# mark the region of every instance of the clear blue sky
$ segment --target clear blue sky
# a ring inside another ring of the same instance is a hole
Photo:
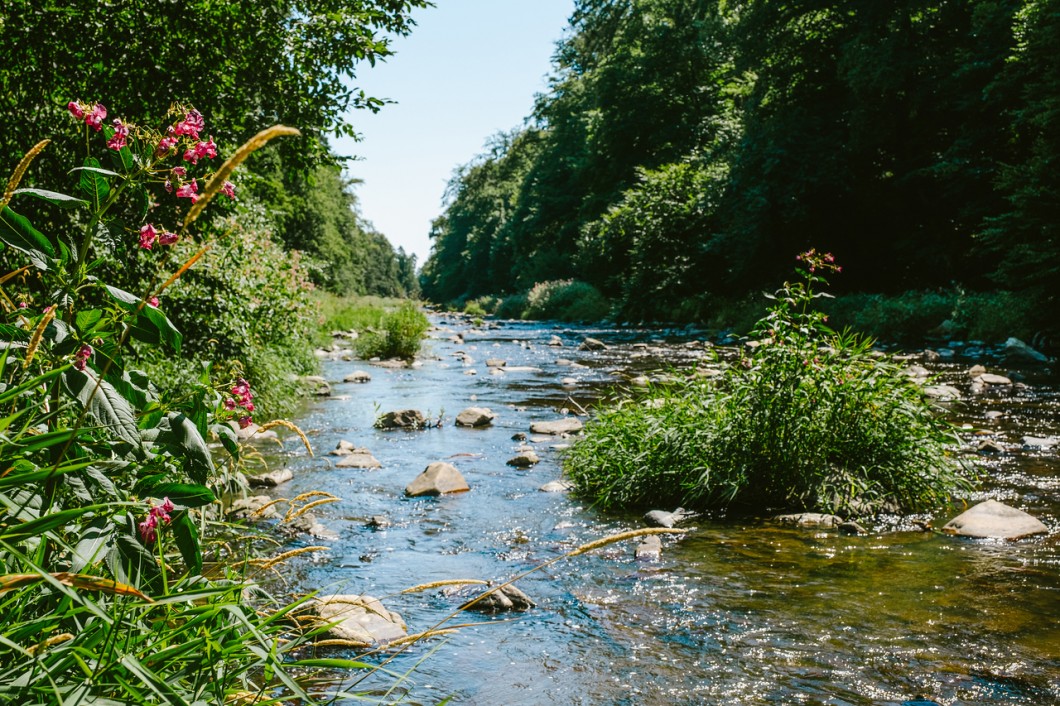
[[[435,0],[437,7],[418,11],[413,15],[417,25],[408,37],[395,39],[393,46],[397,53],[385,63],[363,66],[354,84],[371,95],[398,101],[374,115],[364,110],[350,112],[349,119],[363,141],[337,140],[333,146],[340,155],[357,155],[362,160],[350,163],[348,175],[365,180],[357,189],[363,215],[396,246],[416,254],[421,265],[429,252],[429,224],[442,211],[441,198],[454,168],[483,152],[486,140],[495,133],[518,127],[531,110],[535,93],[544,92],[556,41],[562,36],[573,7],[573,0]]]

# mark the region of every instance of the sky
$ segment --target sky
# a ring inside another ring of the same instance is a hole
[[[484,151],[489,136],[518,127],[531,112],[535,94],[545,92],[556,41],[562,36],[575,0],[434,0],[437,6],[413,12],[417,25],[409,36],[396,38],[392,45],[397,53],[382,64],[362,66],[353,84],[368,94],[397,101],[375,114],[365,110],[350,111],[349,120],[362,138],[359,142],[344,138],[333,141],[337,154],[361,158],[349,164],[348,175],[365,182],[356,187],[362,214],[396,246],[415,254],[422,265],[430,250],[429,223],[442,212],[442,197],[453,170]]]

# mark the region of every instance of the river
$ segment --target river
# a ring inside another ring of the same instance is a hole
[[[931,365],[932,372],[963,390],[966,399],[954,408],[954,421],[965,425],[966,452],[984,472],[981,494],[1029,511],[1050,527],[1049,536],[1015,542],[962,540],[906,528],[851,537],[824,530],[784,528],[757,521],[700,520],[681,538],[665,538],[661,561],[635,561],[630,541],[555,564],[517,583],[538,605],[527,612],[492,616],[461,614],[456,622],[472,624],[454,635],[414,646],[385,666],[409,677],[389,698],[408,689],[407,703],[510,704],[814,704],[872,706],[935,704],[1060,704],[1060,464],[1056,448],[1024,447],[1021,437],[1060,435],[1060,388],[1055,377],[1028,368],[1024,385],[993,387],[972,395],[966,369],[977,361],[956,356]],[[412,633],[431,628],[463,601],[440,590],[400,596],[409,586],[446,579],[505,580],[595,538],[644,525],[639,517],[602,514],[570,494],[539,492],[540,485],[561,478],[559,439],[533,439],[529,425],[590,404],[632,374],[691,366],[706,353],[684,332],[568,327],[512,322],[477,330],[460,318],[439,318],[415,368],[391,369],[341,359],[323,363],[334,394],[311,403],[297,422],[308,434],[318,455],[310,459],[293,436],[271,463],[292,468],[295,478],[274,491],[285,497],[320,489],[342,498],[317,510],[321,522],[338,535],[326,553],[296,557],[284,572],[290,591],[371,594],[402,615]],[[471,485],[470,493],[408,500],[403,489],[429,462],[453,462]],[[412,432],[375,430],[372,423],[380,412],[409,408],[445,418],[442,427]],[[375,470],[339,469],[325,452],[344,439],[371,450],[383,467]],[[515,454],[517,432],[528,434],[542,462],[527,471],[504,464]],[[456,427],[454,417],[467,406],[490,407],[498,417],[484,430]],[[999,442],[1007,450],[991,456],[973,454],[984,438]],[[609,343],[605,352],[575,350],[587,335]],[[372,373],[367,384],[341,383],[355,369]],[[484,361],[503,358],[509,372],[491,375]],[[368,518],[382,515],[390,526],[370,528]],[[547,346],[552,335],[561,337],[564,347]],[[986,360],[991,373],[1007,370]],[[955,512],[933,518],[939,526]]]

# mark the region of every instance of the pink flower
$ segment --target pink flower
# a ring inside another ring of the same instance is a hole
[[[171,173],[179,178],[184,178],[187,174],[187,169],[181,166],[172,168]]]
[[[235,198],[235,186],[231,182],[226,180],[223,184],[221,191],[232,200],[236,199]]]
[[[196,181],[194,178],[193,180],[182,185],[177,189],[176,196],[179,198],[190,198],[193,204],[199,199],[197,192],[198,190]]]
[[[157,308],[160,304],[158,296],[153,296],[148,299],[147,304],[152,307]]]
[[[172,193],[173,191],[173,187],[172,183],[170,179],[167,179],[164,184],[164,188],[168,193]]]
[[[202,158],[214,158],[217,154],[216,146],[211,137],[209,141],[204,141],[196,142],[192,147],[184,152],[183,159],[197,165],[198,160]]]
[[[18,308],[21,309],[26,309],[29,305],[25,302],[23,301],[18,303]]]
[[[149,544],[154,542],[157,537],[156,531],[157,525],[157,520],[154,514],[149,514],[147,518],[138,524],[138,528],[143,542]]]
[[[247,402],[243,405],[247,412],[253,412],[255,408],[253,403],[251,402]]]
[[[174,136],[169,136],[161,139],[156,149],[156,155],[161,155],[166,153],[176,145],[178,141],[178,138]]]
[[[165,246],[171,245],[175,243],[179,240],[179,236],[175,233],[166,231],[159,235],[158,240],[159,244]]]
[[[227,398],[224,402],[225,409],[229,411],[233,411],[237,408],[237,404],[236,400],[232,398]]]
[[[73,363],[73,367],[81,372],[85,369],[87,361],[93,354],[93,349],[86,344],[83,344],[76,354]]]
[[[94,129],[98,132],[102,129],[102,121],[107,117],[107,110],[103,105],[97,103],[92,107],[91,112],[84,117],[85,123]]]
[[[75,118],[79,120],[83,119],[85,114],[83,109],[80,104],[74,101],[68,103],[67,107],[69,111]]]
[[[235,396],[240,397],[250,394],[249,384],[244,379],[240,378],[230,392]]]
[[[185,118],[173,128],[173,133],[178,136],[187,136],[195,140],[199,140],[199,132],[204,129],[204,120],[202,115],[197,110],[193,110],[186,114]]]
[[[146,224],[140,229],[139,238],[139,248],[151,250],[157,236],[157,232],[153,224]]]
[[[113,124],[115,130],[114,134],[107,143],[108,148],[115,150],[119,150],[126,146],[126,143],[129,132],[128,126],[124,125],[120,119],[114,119]]]
[[[247,415],[238,419],[238,423],[241,429],[245,429],[250,426],[253,422],[251,416]]]

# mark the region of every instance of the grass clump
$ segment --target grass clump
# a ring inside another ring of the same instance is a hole
[[[607,299],[592,285],[578,280],[555,280],[536,283],[528,293],[526,310],[522,313],[522,318],[538,320],[583,321],[595,321],[605,318],[609,313],[610,305]]]
[[[370,329],[362,333],[356,343],[357,354],[363,358],[399,358],[411,361],[419,351],[423,338],[430,326],[429,321],[417,305],[412,302],[405,302],[395,310],[384,314],[377,329]]]
[[[810,305],[825,294],[814,292],[814,285],[826,283],[820,272],[837,269],[830,256],[811,251],[802,255],[801,282],[787,283],[774,297],[775,304],[754,328],[759,345],[716,378],[693,377],[666,389],[649,390],[649,400],[625,400],[600,412],[565,458],[565,470],[578,491],[607,509],[679,505],[700,509],[823,511],[848,516],[868,516],[886,512],[922,510],[938,506],[971,486],[946,450],[956,440],[947,424],[939,419],[917,385],[901,373],[900,366],[871,350],[871,341],[857,334],[837,333],[826,326],[826,317]]]

